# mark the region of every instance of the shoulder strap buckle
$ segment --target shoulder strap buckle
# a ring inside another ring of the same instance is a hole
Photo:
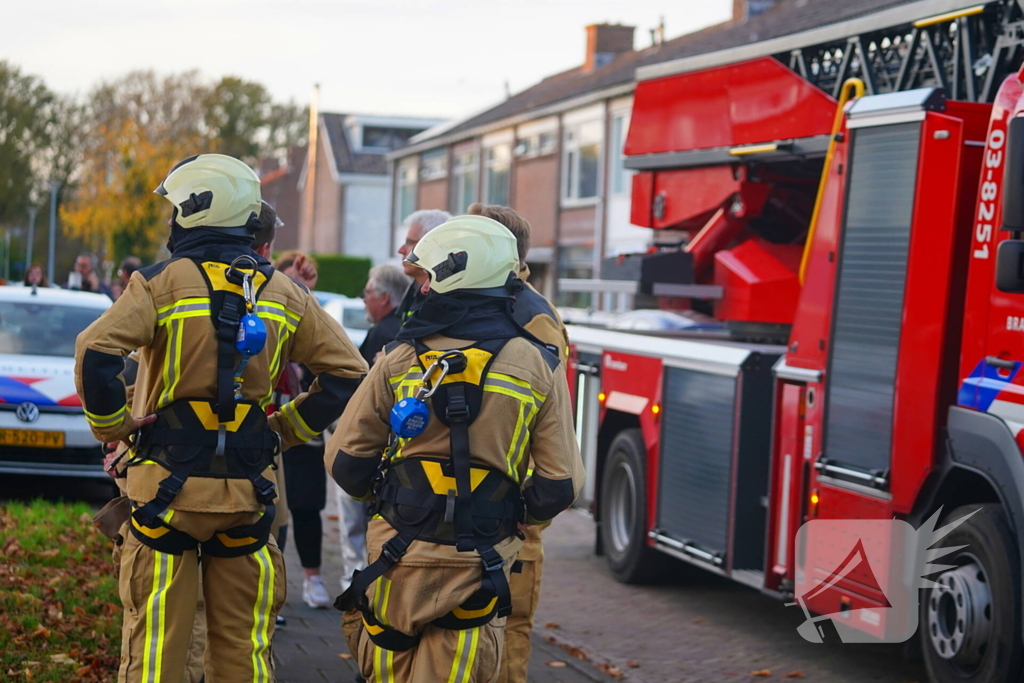
[[[450,422],[462,422],[467,420],[470,414],[466,397],[464,392],[451,391],[448,395],[448,400],[446,408],[446,420]]]
[[[385,542],[382,547],[381,558],[389,568],[397,564],[408,550],[408,544],[400,535],[392,538]]]
[[[159,482],[155,500],[160,501],[165,507],[169,505],[181,490],[186,479],[175,473],[171,474]]]
[[[494,551],[494,558],[487,558],[486,555],[482,556],[482,562],[484,571],[489,572],[487,573],[501,571],[505,565],[505,561],[497,551]]]

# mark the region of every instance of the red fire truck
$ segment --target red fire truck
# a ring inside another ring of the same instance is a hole
[[[651,252],[607,260],[600,275],[610,291],[628,291],[658,307],[700,311],[724,322],[725,333],[645,334],[573,325],[570,330],[577,429],[590,473],[600,551],[618,579],[631,583],[647,580],[669,555],[790,601],[799,596],[795,540],[799,526],[811,519],[904,519],[916,527],[938,510],[946,521],[979,510],[946,538],[945,545],[964,546],[942,560],[949,565],[920,596],[919,634],[932,681],[1017,681],[1024,670],[1022,569],[1024,562],[1024,117],[1024,76],[1017,73],[1021,19],[1015,2],[974,3],[914,2],[955,10],[884,26],[831,27],[830,43],[793,43],[690,58],[640,70],[626,150],[633,176],[632,223],[654,229]],[[807,600],[818,614],[861,614],[850,626],[879,637],[887,635],[886,597],[875,587],[847,578]],[[943,40],[955,40],[954,50],[936,50]],[[888,45],[890,62],[874,59]]]

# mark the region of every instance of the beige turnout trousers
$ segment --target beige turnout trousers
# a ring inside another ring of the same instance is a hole
[[[478,590],[481,584],[481,567],[477,553],[462,553],[458,560],[453,547],[416,540],[401,561],[367,589],[367,595],[375,617],[383,624],[407,634],[421,634],[418,646],[406,651],[394,651],[375,646],[366,627],[358,630],[357,656],[362,674],[369,683],[494,683],[499,675],[504,636],[505,618],[495,618],[483,626],[460,630],[442,629],[430,623],[457,608]],[[383,519],[373,519],[369,525],[368,542],[371,563],[378,557],[383,542],[396,533]],[[515,536],[495,546],[506,560],[506,575],[522,543]],[[356,635],[351,627],[354,614],[348,614],[344,621],[347,640]]]
[[[512,613],[506,618],[504,650],[498,683],[526,683],[532,648],[530,637],[534,621],[534,616],[539,600],[544,557],[541,536],[541,532],[548,524],[527,526],[524,532],[525,540],[518,559],[522,567],[520,572],[510,574],[510,590],[512,602]]]
[[[283,559],[273,539],[258,552],[233,558],[203,556],[201,563],[196,550],[175,555],[154,550],[129,533],[125,538],[120,567],[120,596],[125,609],[118,683],[183,683],[190,658],[200,570],[208,625],[205,663],[206,683],[274,683],[270,647],[277,613],[287,598]],[[169,520],[170,525],[200,540],[207,540],[216,532],[255,522],[255,513],[201,513],[176,511]]]

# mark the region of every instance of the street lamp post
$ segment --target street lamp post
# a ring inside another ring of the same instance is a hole
[[[55,180],[51,182],[50,218],[47,269],[47,275],[49,282],[55,283],[55,250],[56,236],[57,214],[57,194],[60,187],[60,182]]]
[[[29,209],[29,218],[28,235],[26,249],[26,258],[25,267],[26,273],[29,266],[32,262],[34,243],[34,234],[35,222],[38,208],[32,205]]]

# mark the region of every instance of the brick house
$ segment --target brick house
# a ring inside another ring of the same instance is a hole
[[[667,41],[655,40],[652,46],[635,51],[633,27],[604,24],[587,26],[586,52],[582,66],[548,77],[492,108],[411,138],[410,144],[388,155],[393,181],[392,212],[392,243],[397,245],[400,220],[414,209],[441,208],[460,213],[473,201],[508,204],[527,216],[534,230],[529,260],[535,285],[549,296],[555,294],[558,278],[594,278],[602,258],[647,248],[651,231],[629,224],[629,212],[632,172],[624,168],[623,145],[628,131],[637,69],[687,57],[695,57],[794,34],[910,2],[897,0],[733,0],[733,20]],[[586,303],[586,297],[560,297],[560,303]]]
[[[346,114],[322,112],[314,114],[318,125],[310,134],[314,154],[308,155],[309,145],[291,150],[287,164],[279,167],[276,162],[265,162],[260,171],[263,196],[276,208],[286,227],[277,234],[275,250],[299,249],[311,253],[330,254],[339,253],[370,258],[376,265],[391,258],[389,219],[390,178],[385,154],[407,143],[412,136],[440,123],[441,119]],[[314,171],[310,172],[310,155]]]

